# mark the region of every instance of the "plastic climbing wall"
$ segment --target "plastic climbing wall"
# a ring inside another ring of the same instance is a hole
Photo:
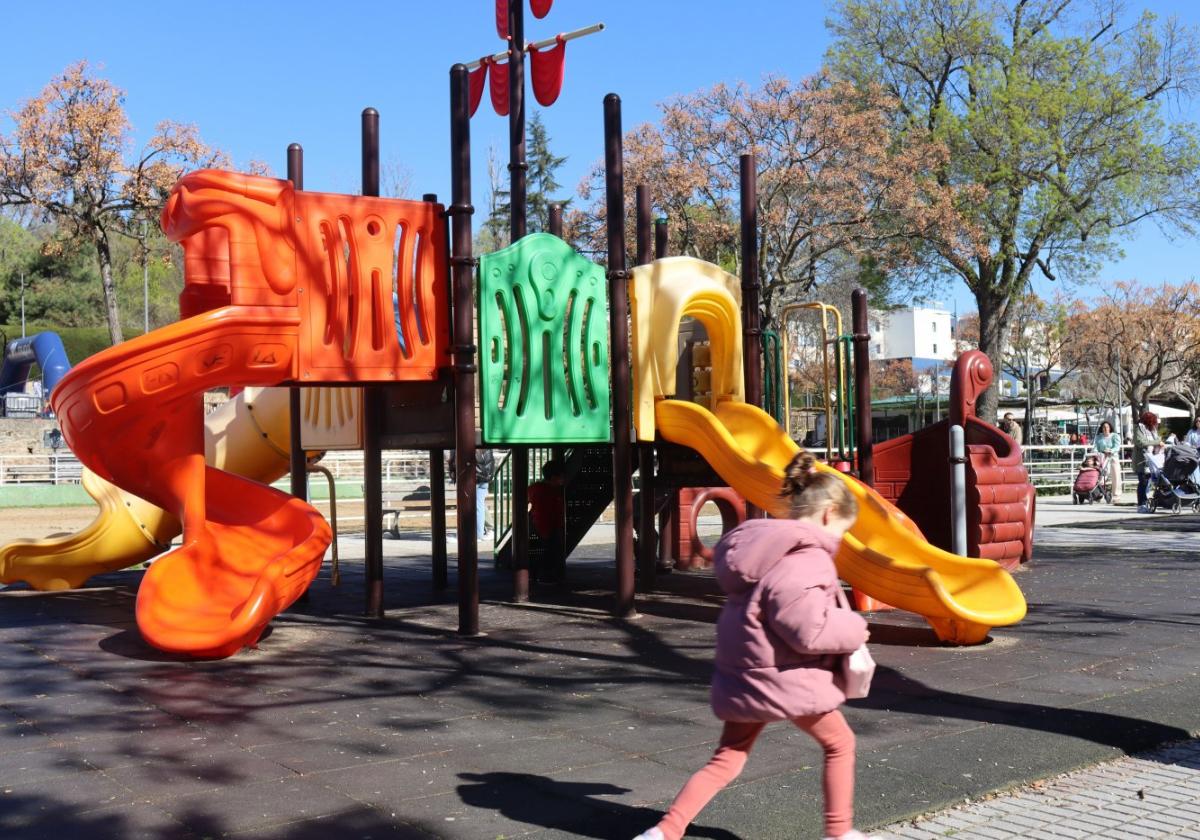
[[[482,425],[484,439],[488,444],[609,442],[611,435],[607,327],[607,284],[603,268],[587,260],[556,236],[535,232],[502,250],[480,257],[479,315]]]

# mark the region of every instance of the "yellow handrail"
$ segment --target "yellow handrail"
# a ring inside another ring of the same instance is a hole
[[[331,585],[335,587],[340,586],[340,576],[336,498],[336,485],[333,475],[326,467],[310,462],[307,466],[307,473],[321,473],[326,477],[329,487],[330,515],[333,537],[331,542],[332,552],[331,577]]]
[[[826,457],[831,461],[833,457],[833,442],[830,375],[828,353],[829,339],[828,314],[833,313],[835,326],[834,341],[843,333],[842,317],[839,310],[832,305],[817,302],[811,303],[795,303],[785,306],[780,315],[782,338],[782,354],[784,362],[784,388],[785,428],[789,437],[792,435],[791,420],[790,377],[789,373],[790,361],[790,351],[788,338],[787,319],[793,313],[800,310],[816,310],[821,312],[822,346],[822,360],[824,387],[824,405],[826,420]],[[844,360],[838,357],[838,383],[844,382]]]

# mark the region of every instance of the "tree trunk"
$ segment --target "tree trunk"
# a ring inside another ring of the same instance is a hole
[[[1004,336],[1006,332],[1008,319],[1006,302],[1000,296],[990,292],[990,284],[981,276],[980,281],[981,291],[977,291],[975,295],[978,309],[979,325],[979,349],[987,355],[992,364],[994,375],[992,383],[977,402],[976,411],[978,417],[988,423],[996,423],[998,418],[998,381],[1003,369]]]
[[[106,234],[102,229],[95,233],[95,241],[100,268],[107,321],[111,344],[116,345],[123,341],[116,291],[112,273],[112,258],[109,244]]]

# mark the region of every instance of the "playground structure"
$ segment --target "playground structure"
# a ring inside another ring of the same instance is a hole
[[[48,397],[71,366],[61,339],[57,333],[47,331],[9,341],[5,347],[3,361],[0,365],[0,415],[9,415],[8,404],[11,400],[17,405],[34,363],[41,369],[42,398]]]
[[[917,431],[879,444],[875,449],[876,487],[880,494],[906,512],[932,544],[949,551],[952,543],[951,522],[946,513],[950,504],[950,453],[949,434],[951,425],[963,426],[966,444],[967,555],[990,559],[1009,569],[1032,559],[1032,542],[1036,505],[1036,492],[1023,465],[1020,445],[993,425],[976,417],[975,403],[990,384],[994,373],[989,358],[980,351],[967,351],[957,360],[952,377],[948,418]]]
[[[299,497],[306,459],[300,405],[313,385],[360,386],[362,443],[365,453],[367,615],[384,615],[380,453],[384,447],[429,449],[432,473],[434,589],[448,584],[442,452],[456,449],[459,631],[479,632],[475,515],[476,379],[478,372],[480,433],[485,444],[512,447],[512,527],[505,546],[513,566],[513,600],[528,599],[531,538],[525,513],[530,447],[557,447],[574,475],[590,476],[588,493],[567,496],[567,514],[584,530],[615,501],[615,614],[634,615],[633,469],[640,473],[638,558],[641,587],[653,588],[658,551],[654,528],[658,490],[726,483],[752,503],[747,515],[776,512],[782,470],[798,449],[785,430],[764,410],[754,157],[742,156],[742,277],[690,257],[652,257],[649,191],[637,189],[637,268],[626,269],[620,99],[612,93],[604,99],[608,266],[594,265],[550,233],[525,236],[523,166],[514,166],[512,246],[482,258],[475,277],[470,225],[470,80],[464,64],[451,69],[452,203],[379,198],[379,115],[371,108],[363,113],[363,196],[305,192],[299,146],[289,147],[289,180],[213,171],[194,172],[178,181],[162,214],[163,230],[186,253],[180,322],[96,354],[66,376],[52,398],[68,443],[96,475],[181,523],[184,543],[151,565],[136,599],[138,627],[152,646],[196,657],[223,657],[255,642],[273,617],[298,599],[316,576],[332,535],[322,516]],[[867,337],[856,316],[857,464],[862,482],[843,474],[863,511],[836,560],[844,580],[875,597],[925,616],[941,639],[965,645],[982,641],[991,627],[1020,621],[1026,608],[1018,587],[994,561],[953,556],[924,542],[911,522],[872,489],[869,389],[863,394]],[[289,395],[287,447],[279,429],[269,458],[235,476],[230,460],[206,459],[201,394],[217,386],[287,386]],[[679,330],[683,317],[700,320],[708,334],[711,371],[709,407],[675,399]],[[281,452],[289,450],[294,492],[291,496],[257,483],[283,471]],[[77,585],[88,568],[80,559],[75,576],[44,574],[30,583]],[[146,552],[164,547],[162,534],[139,523]],[[509,3],[510,29],[521,44],[520,3]],[[523,165],[523,104],[513,96],[510,115],[521,112],[520,161]],[[54,546],[41,556],[63,557],[74,548]],[[865,298],[859,293],[855,308],[865,326]],[[480,345],[471,343],[477,311]]]

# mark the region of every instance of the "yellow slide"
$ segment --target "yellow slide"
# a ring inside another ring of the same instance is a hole
[[[166,550],[182,529],[177,519],[159,508],[120,489],[85,469],[83,473],[83,486],[101,508],[94,520],[84,529],[74,534],[38,540],[18,540],[0,547],[0,583],[7,584],[23,581],[38,590],[60,590],[79,587],[91,576],[128,567],[143,562]],[[289,409],[287,388],[248,388],[205,418],[206,461],[209,465],[264,483],[271,483],[289,472]],[[307,389],[304,395],[315,397],[314,389]]]
[[[992,560],[959,557],[928,544],[903,523],[886,501],[866,485],[820,464],[819,468],[844,478],[859,503],[859,518],[845,538],[836,561],[840,577],[869,596],[924,616],[942,641],[965,645],[983,642],[991,627],[1018,623],[1026,613],[1025,599],[1012,577]],[[654,420],[658,433],[667,440],[693,448],[703,456],[722,478],[751,502],[768,511],[779,511],[783,470],[800,449],[769,415],[756,407],[733,399],[719,402],[715,414],[694,403],[659,398],[655,403]]]

